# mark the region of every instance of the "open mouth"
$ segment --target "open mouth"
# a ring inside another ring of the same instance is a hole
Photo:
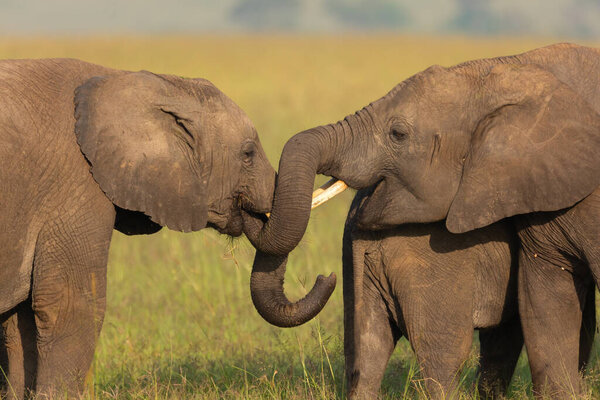
[[[381,219],[381,216],[385,209],[386,205],[381,199],[382,195],[384,195],[386,191],[386,184],[385,179],[382,179],[373,185],[360,191],[359,194],[361,197],[357,210],[358,224],[361,229],[372,228],[370,229],[376,228],[373,224]]]

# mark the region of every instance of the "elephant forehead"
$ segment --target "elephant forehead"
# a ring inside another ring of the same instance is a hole
[[[439,118],[448,118],[456,115],[457,107],[464,106],[469,96],[462,95],[463,90],[453,85],[445,83],[433,84],[430,82],[424,82],[413,85],[408,85],[402,90],[398,92],[387,101],[382,101],[379,106],[387,108],[390,115],[396,115],[400,114],[408,123],[413,124],[418,123],[438,124],[442,122]]]

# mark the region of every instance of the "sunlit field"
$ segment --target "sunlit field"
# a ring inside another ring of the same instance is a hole
[[[164,229],[156,235],[131,237],[114,232],[108,268],[108,306],[88,387],[87,397],[103,399],[152,398],[189,399],[220,398],[327,399],[344,397],[341,261],[342,229],[352,193],[347,193],[315,211],[301,246],[290,256],[285,289],[292,299],[302,296],[319,273],[336,272],[339,285],[320,317],[299,328],[281,329],[266,324],[252,307],[249,290],[249,277],[254,251],[245,239],[231,240],[211,230],[186,235]],[[295,133],[314,126],[336,121],[383,95],[397,83],[432,64],[449,65],[471,59],[517,53],[554,42],[550,40],[480,39],[389,36],[298,37],[294,36],[162,37],[150,38],[28,39],[0,38],[0,58],[74,57],[111,67],[207,78],[237,102],[254,122],[271,162],[276,166],[285,141]],[[408,342],[402,338],[389,364],[383,386],[385,398],[423,398],[423,384]],[[510,389],[510,398],[530,396],[530,378],[526,357],[522,356]],[[475,398],[476,349],[462,374],[460,398]],[[587,382],[592,397],[600,396],[600,368],[595,366]]]

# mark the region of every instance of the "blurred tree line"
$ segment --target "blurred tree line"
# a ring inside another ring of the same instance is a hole
[[[314,28],[321,30],[394,30],[421,31],[434,33],[457,32],[480,34],[524,34],[557,35],[580,37],[600,37],[600,0],[422,0],[418,1],[408,0],[238,0],[233,6],[230,15],[233,20],[248,29],[255,30],[300,30]]]
[[[267,31],[332,32],[387,30],[418,33],[453,33],[493,35],[498,34],[560,36],[568,38],[600,38],[600,0],[330,0],[162,0],[52,0],[0,0],[0,33],[63,33],[67,32],[156,33]]]

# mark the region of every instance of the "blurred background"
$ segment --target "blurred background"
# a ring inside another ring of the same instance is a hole
[[[241,106],[254,122],[272,164],[276,166],[285,141],[301,130],[338,120],[385,94],[396,84],[433,64],[448,66],[471,59],[513,54],[561,41],[600,46],[600,3],[596,0],[225,0],[102,0],[0,0],[0,58],[73,57],[111,67],[208,78]],[[164,230],[149,236],[127,237],[114,231],[109,261],[107,310],[86,397],[107,399],[138,398],[241,398],[272,399],[344,398],[341,266],[342,229],[352,195],[349,191],[313,212],[308,230],[299,248],[290,256],[285,288],[291,298],[303,296],[318,274],[337,272],[339,286],[319,317],[301,327],[283,330],[269,325],[254,311],[249,294],[249,277],[254,251],[244,238],[232,240],[207,229],[190,235]],[[409,344],[402,339],[388,367],[383,386],[384,398],[423,398],[422,382]],[[531,398],[529,370],[523,354],[511,386],[509,398]],[[463,388],[458,398],[477,398],[474,390],[478,340],[460,378]],[[587,381],[592,399],[600,395],[600,370],[595,361]],[[327,179],[319,176],[316,186]]]
[[[142,34],[228,32],[307,32],[390,31],[435,34],[516,35],[561,36],[573,38],[592,38],[600,36],[600,2],[593,0],[426,0],[419,1],[403,0],[180,0],[161,1],[157,0],[100,1],[85,0],[1,0],[0,5],[0,34],[72,34],[125,33]]]

